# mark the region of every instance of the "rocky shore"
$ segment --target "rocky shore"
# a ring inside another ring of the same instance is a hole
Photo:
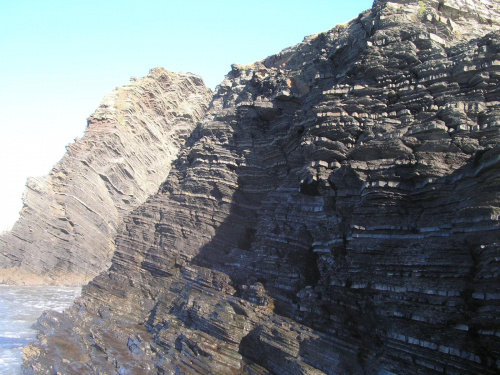
[[[452,0],[438,1],[380,0],[352,21],[306,39],[302,43],[248,66],[235,65],[213,95],[196,78],[164,73],[171,89],[187,87],[170,115],[179,121],[185,143],[176,140],[176,151],[166,152],[165,140],[146,130],[144,149],[130,148],[122,163],[129,164],[129,158],[158,158],[158,184],[155,194],[142,188],[132,189],[140,173],[124,166],[91,179],[93,166],[77,174],[102,184],[117,208],[112,228],[95,215],[88,222],[93,228],[87,252],[64,251],[75,265],[90,252],[95,259],[82,269],[98,273],[91,265],[105,263],[113,253],[111,266],[83,288],[82,296],[64,313],[47,312],[38,322],[39,339],[24,350],[26,374],[94,374],[98,373],[169,374],[498,374],[500,370],[500,36],[500,5],[497,1]],[[24,252],[5,255],[13,265],[33,267]],[[56,251],[49,265],[68,260]],[[80,151],[79,142],[69,148],[68,158]],[[156,100],[154,89],[139,98]],[[156,111],[153,118],[161,122],[165,112]],[[51,176],[54,180],[63,168],[56,166]],[[114,182],[125,180],[130,172],[128,187]],[[94,154],[96,166],[105,160]],[[1,237],[9,250],[12,241]],[[168,161],[159,158],[169,153]]]

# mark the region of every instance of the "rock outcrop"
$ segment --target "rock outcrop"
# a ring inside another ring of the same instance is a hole
[[[249,66],[235,65],[220,86],[205,117],[181,152],[161,190],[125,218],[125,225],[117,237],[112,267],[84,287],[82,296],[65,314],[48,313],[38,321],[39,340],[25,349],[24,373],[250,374],[497,374],[500,370],[500,144],[500,42],[498,1],[447,0],[443,1],[381,1],[349,23],[305,39],[303,43]]]
[[[46,177],[28,179],[23,199],[24,205],[18,221],[10,232],[0,237],[0,283],[36,283],[83,284],[108,268],[114,248],[114,239],[123,216],[145,201],[147,197],[155,192],[169,173],[171,162],[177,157],[177,153],[207,109],[212,94],[199,77],[189,74],[173,74],[162,68],[155,68],[143,79],[132,79],[130,83],[116,90],[105,98],[99,108],[88,120],[88,126],[83,137],[67,147],[67,153]]]

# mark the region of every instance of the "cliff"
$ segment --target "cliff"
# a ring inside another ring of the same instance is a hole
[[[454,0],[417,2],[415,1],[377,1],[372,8],[347,24],[305,39],[302,43],[250,66],[234,65],[214,96],[210,108],[179,154],[160,190],[127,216],[118,235],[112,266],[83,288],[82,297],[64,314],[48,312],[38,321],[39,340],[25,349],[24,373],[326,374],[497,374],[500,370],[500,221],[500,91],[499,2]]]
[[[123,216],[145,201],[148,196],[155,193],[168,174],[171,163],[197,123],[205,113],[212,95],[199,78],[189,74],[173,74],[161,68],[155,68],[143,79],[135,79],[106,97],[100,106],[90,118],[84,136],[68,146],[66,154],[47,176],[28,179],[23,197],[23,206],[19,219],[11,231],[0,237],[0,283],[49,283],[83,285],[109,266],[114,247],[114,239]]]

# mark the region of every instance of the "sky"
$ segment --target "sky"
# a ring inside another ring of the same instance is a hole
[[[22,206],[22,195],[27,178],[46,175],[64,154],[66,145],[83,135],[87,119],[99,105],[103,98],[115,88],[127,84],[132,77],[143,77],[154,67],[160,66],[174,72],[192,72],[202,77],[206,85],[213,89],[221,82],[233,63],[246,64],[261,60],[301,41],[307,36],[331,29],[337,24],[347,22],[372,6],[373,0],[256,0],[250,1],[226,0],[0,0],[0,232],[10,227],[15,221]]]

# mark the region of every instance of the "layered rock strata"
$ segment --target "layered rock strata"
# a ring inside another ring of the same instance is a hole
[[[306,39],[300,44],[250,66],[234,66],[215,94],[211,108],[184,148],[160,191],[126,217],[111,267],[85,287],[81,298],[64,314],[48,313],[38,321],[39,340],[25,349],[24,373],[249,374],[495,374],[500,371],[500,175],[500,34],[498,30],[499,3],[490,2],[447,0],[443,2],[380,1],[349,23]]]
[[[155,68],[145,78],[132,79],[130,83],[116,90],[104,99],[97,111],[88,119],[88,125],[83,137],[67,147],[67,152],[46,177],[28,179],[23,199],[24,205],[18,221],[10,232],[0,237],[0,283],[41,283],[84,284],[108,267],[114,248],[114,239],[123,216],[145,201],[148,196],[155,193],[168,174],[171,163],[176,157],[179,150],[207,109],[212,94],[199,77],[189,74],[173,74],[162,68]]]

